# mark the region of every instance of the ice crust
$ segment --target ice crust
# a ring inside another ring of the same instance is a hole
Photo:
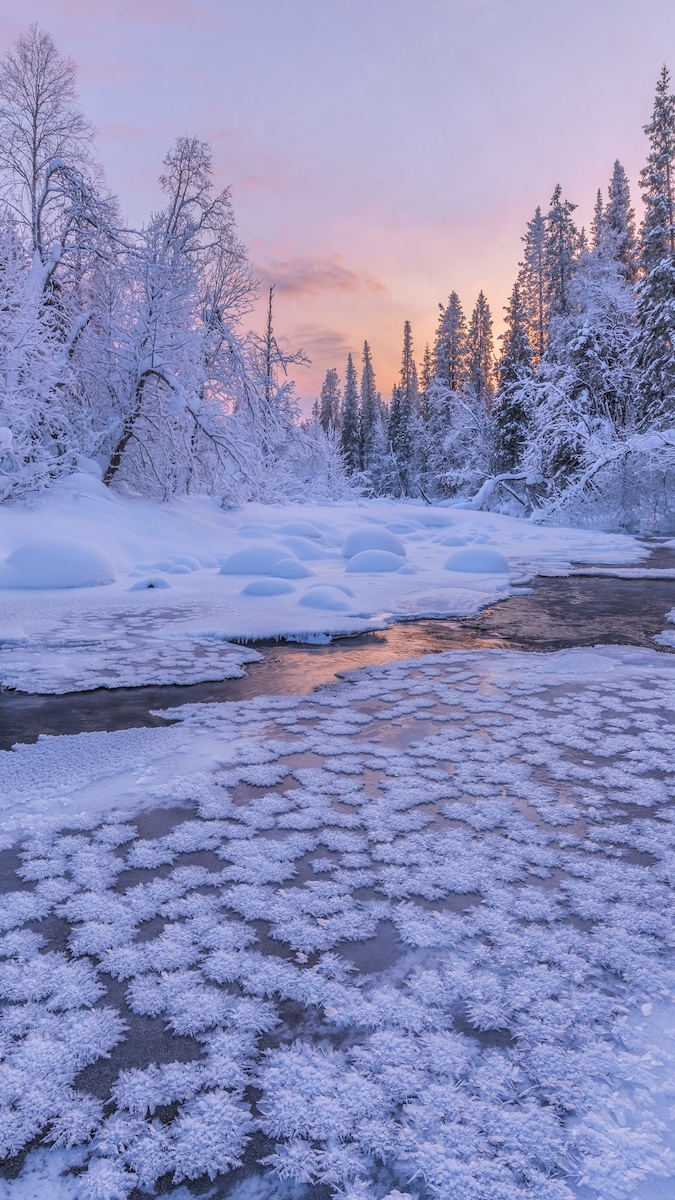
[[[542,655],[495,651],[457,652],[361,671],[305,697],[268,697],[222,705],[185,706],[173,728],[53,738],[0,755],[0,799],[4,829],[23,830],[18,872],[0,904],[3,1072],[0,1081],[0,1139],[8,1156],[44,1138],[51,1149],[31,1149],[15,1181],[0,1182],[0,1200],[22,1200],[31,1194],[107,1200],[174,1187],[187,1200],[191,1179],[224,1181],[246,1154],[246,1175],[216,1195],[313,1200],[319,1187],[350,1200],[576,1200],[668,1200],[675,1186],[671,1109],[675,1090],[672,932],[675,871],[675,661],[656,652],[607,648]],[[165,1029],[149,1057],[137,1028]],[[136,1045],[137,1065],[130,1066],[126,1044]]]
[[[4,505],[0,536],[0,686],[41,693],[225,679],[239,672],[244,658],[232,643],[273,638],[306,641],[382,628],[390,621],[424,615],[471,615],[508,593],[507,579],[520,584],[537,572],[568,573],[575,563],[603,563],[629,569],[647,553],[632,537],[535,525],[497,514],[435,508],[415,502],[366,501],[326,505],[247,506],[239,512],[224,512],[213,497],[187,497],[164,504],[117,496],[91,477],[74,478],[51,492],[48,506]],[[103,586],[24,588],[6,585],[13,569],[5,561],[38,539],[52,548],[65,539],[87,544],[117,572],[117,581]],[[309,588],[338,588],[348,581],[352,589],[332,606],[308,603]],[[469,558],[472,570],[444,570],[450,545]],[[509,563],[498,574],[485,563],[498,554]],[[270,588],[265,582],[277,579],[295,584],[290,589]]]

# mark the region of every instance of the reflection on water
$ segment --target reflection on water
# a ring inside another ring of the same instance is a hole
[[[604,644],[628,644],[659,649],[651,639],[666,627],[665,615],[675,604],[675,581],[580,576],[536,579],[529,594],[520,593],[491,606],[473,618],[424,620],[394,624],[385,631],[340,639],[328,645],[302,645],[271,642],[255,644],[263,660],[248,667],[245,678],[188,685],[126,688],[51,696],[0,693],[0,748],[6,749],[16,742],[32,742],[40,735],[164,725],[165,720],[150,711],[190,703],[238,700],[264,694],[302,694],[332,680],[340,672],[453,649],[508,648],[529,651],[551,651],[573,646]],[[660,548],[645,566],[675,566],[675,552]]]

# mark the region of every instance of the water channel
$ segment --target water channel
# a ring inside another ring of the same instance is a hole
[[[161,717],[156,712],[189,703],[221,702],[268,694],[298,695],[334,680],[343,671],[457,649],[497,648],[541,652],[601,644],[622,644],[666,651],[652,640],[667,627],[666,615],[675,605],[675,579],[574,575],[563,577],[536,577],[531,586],[467,619],[427,619],[395,623],[384,631],[337,639],[326,646],[265,641],[252,643],[262,656],[261,661],[247,666],[244,678],[195,684],[95,690],[61,695],[32,695],[8,691],[0,692],[0,749],[9,749],[15,742],[34,742],[40,734],[67,734],[164,725],[171,716]],[[652,570],[675,569],[675,551],[656,543],[643,566]]]

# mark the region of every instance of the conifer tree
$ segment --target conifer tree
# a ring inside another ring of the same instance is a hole
[[[581,247],[581,237],[571,217],[577,206],[569,201],[563,200],[561,187],[558,183],[554,190],[549,211],[546,218],[546,266],[549,318],[565,316],[569,311],[569,289],[574,269]]]
[[[434,375],[431,348],[427,342],[424,351],[420,375],[420,417],[423,424],[428,420],[429,411],[428,408],[428,401],[429,389]]]
[[[317,404],[318,412],[318,419],[325,433],[338,430],[340,426],[340,407],[341,395],[338,372],[334,367],[327,371]]]
[[[447,306],[439,305],[440,313],[433,353],[433,373],[448,389],[454,392],[460,391],[466,381],[466,321],[458,295],[454,290],[449,297]]]
[[[675,96],[671,95],[669,71],[663,66],[657,85],[652,120],[645,128],[650,145],[647,163],[640,176],[645,210],[641,233],[640,258],[643,275],[638,291],[637,316],[638,332],[635,345],[635,361],[640,374],[641,418],[644,425],[669,424],[675,414]]]
[[[537,366],[545,352],[549,318],[549,304],[546,257],[546,224],[540,208],[538,206],[533,217],[528,223],[526,232],[522,239],[524,246],[523,259],[519,266],[518,284],[527,316],[527,331],[532,353],[533,366]]]
[[[419,448],[418,439],[419,389],[416,366],[413,357],[413,343],[410,321],[405,321],[404,336],[399,384],[393,389],[388,428],[388,440],[390,452],[394,460],[397,489],[401,495],[414,495],[417,490],[416,482]]]
[[[484,294],[481,289],[472,314],[467,335],[467,386],[473,398],[488,407],[494,393],[494,359],[493,326],[490,309]]]
[[[498,367],[498,391],[493,408],[501,470],[506,471],[514,470],[519,461],[526,437],[528,416],[527,392],[533,376],[532,353],[528,336],[528,317],[518,282],[516,282],[506,307],[506,328],[501,337],[502,352]]]
[[[376,442],[379,446],[381,429],[380,398],[377,390],[369,343],[365,341],[363,347],[359,423],[361,466],[366,472],[372,469],[376,452]]]
[[[359,401],[356,370],[353,363],[352,355],[349,354],[347,362],[341,424],[340,445],[347,472],[352,474],[360,469],[361,462],[359,420]]]
[[[625,171],[620,161],[616,159],[608,189],[608,199],[604,215],[606,228],[613,243],[613,255],[620,263],[626,278],[631,284],[635,281],[637,274],[637,254],[634,210],[632,210],[629,184]]]

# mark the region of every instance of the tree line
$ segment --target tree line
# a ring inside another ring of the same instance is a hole
[[[344,493],[344,471],[333,441],[317,427],[303,429],[287,367],[296,359],[280,353],[273,331],[271,309],[264,337],[244,333],[242,324],[256,299],[257,285],[245,248],[237,235],[229,191],[215,188],[210,147],[196,137],[179,137],[167,153],[159,179],[163,205],[141,229],[127,229],[94,156],[92,128],[77,106],[74,63],[59,54],[50,36],[33,25],[0,61],[0,500],[24,499],[76,470],[96,473],[115,488],[159,498],[190,491],[220,495],[225,503],[313,494],[332,496]]]
[[[576,208],[556,185],[547,209],[537,208],[525,231],[518,273],[505,309],[505,328],[496,354],[490,308],[482,290],[468,320],[455,290],[441,308],[433,346],[425,347],[418,371],[409,322],[405,322],[400,374],[388,404],[377,391],[370,347],[364,344],[360,385],[351,355],[348,359],[343,386],[335,369],[328,370],[313,412],[316,423],[338,438],[346,470],[368,492],[498,507],[518,514],[535,513],[543,518],[600,521],[635,527],[668,528],[675,520],[675,101],[665,65],[658,79],[651,121],[646,126],[648,157],[640,178],[644,215],[638,230],[625,168],[616,160],[606,191],[598,190],[591,230],[578,229],[574,216]]]

